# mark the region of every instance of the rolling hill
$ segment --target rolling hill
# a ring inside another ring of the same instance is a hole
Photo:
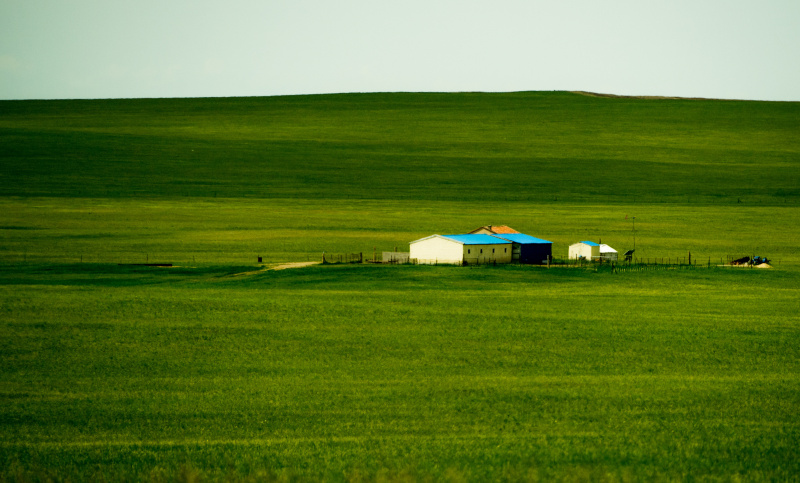
[[[0,196],[123,197],[214,197],[503,201],[632,203],[636,202],[726,204],[734,203],[796,205],[800,197],[800,103],[596,97],[566,92],[523,92],[517,93],[355,94],[254,98],[20,101],[0,101]]]

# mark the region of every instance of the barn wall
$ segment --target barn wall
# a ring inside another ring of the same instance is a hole
[[[592,260],[598,258],[600,255],[599,250],[599,246],[591,246],[580,243],[570,245],[569,250],[569,259],[576,259],[580,257],[584,257],[588,260]]]
[[[512,258],[512,247],[511,243],[503,244],[479,245],[463,245],[463,256],[465,263],[470,264],[505,263],[510,263]]]
[[[436,263],[445,264],[462,264],[462,244],[440,237],[433,237],[414,243],[410,245],[410,258],[420,264],[432,264]]]

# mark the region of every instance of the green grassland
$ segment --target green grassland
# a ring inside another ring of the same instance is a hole
[[[2,102],[0,124],[3,134],[1,194],[9,196],[75,196],[79,197],[174,196],[283,198],[492,201],[679,202],[798,204],[800,177],[796,171],[800,126],[799,103],[673,100],[609,99],[562,93],[464,94],[377,94],[219,99]]]
[[[522,202],[485,203],[437,201],[328,200],[172,199],[118,199],[13,198],[0,200],[4,223],[0,262],[123,263],[166,262],[183,265],[232,263],[253,265],[259,255],[266,262],[321,260],[322,252],[335,253],[360,252],[370,259],[375,251],[408,250],[408,242],[435,233],[461,233],[488,223],[507,223],[524,232],[552,241],[554,257],[565,258],[570,244],[582,240],[602,240],[622,251],[633,247],[632,216],[636,216],[636,253],[641,257],[687,257],[690,250],[697,261],[717,261],[728,256],[767,255],[785,267],[798,266],[800,259],[794,245],[800,221],[799,208],[779,206],[696,206],[661,204],[605,205],[566,203],[544,205]]]
[[[575,269],[336,266],[262,273],[240,278],[230,266],[170,272],[161,269],[87,265],[55,266],[49,263],[3,272],[3,451],[7,473],[95,478],[158,479],[162,471],[171,478],[187,465],[211,479],[263,474],[332,479],[416,476],[481,481],[493,479],[676,479],[697,478],[794,479],[798,474],[800,427],[796,417],[800,394],[796,276],[781,271],[703,270],[616,275]]]
[[[800,232],[800,104],[794,103],[608,98],[557,93],[363,94],[266,98],[0,102],[0,481],[194,481],[201,480],[465,481],[798,480],[800,476],[800,257],[794,248]],[[518,266],[460,267],[346,265],[263,271],[279,262],[317,260],[326,253],[406,251],[410,241],[433,233],[460,233],[485,224],[505,224],[554,242],[554,255],[563,258],[574,241],[600,239],[623,251],[633,246],[633,215],[640,258],[694,257],[694,269],[613,273],[607,267],[551,268]],[[720,258],[756,254],[773,258],[773,269],[718,268]],[[172,269],[118,264],[172,262]]]

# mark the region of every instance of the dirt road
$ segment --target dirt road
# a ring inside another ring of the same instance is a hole
[[[309,262],[297,262],[281,264],[267,269],[268,270],[281,270],[285,269],[298,268],[319,264],[321,262],[314,261]]]

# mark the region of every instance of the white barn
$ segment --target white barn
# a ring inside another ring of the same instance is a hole
[[[425,264],[448,264],[465,265],[495,263],[510,263],[512,258],[512,242],[485,234],[465,234],[463,235],[433,235],[410,242],[410,258],[412,263]]]
[[[569,259],[575,259],[598,260],[600,257],[600,245],[597,243],[589,241],[583,241],[576,243],[569,246]]]

